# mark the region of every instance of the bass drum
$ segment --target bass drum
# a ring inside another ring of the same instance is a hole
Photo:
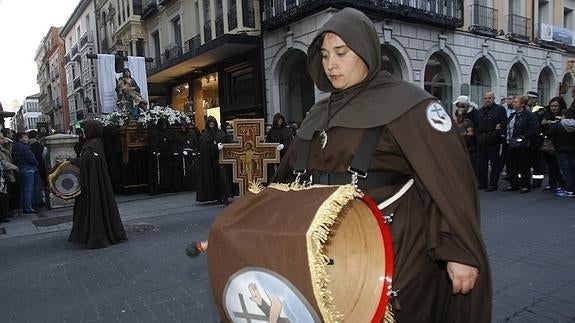
[[[68,200],[73,199],[81,193],[80,178],[80,169],[75,165],[68,161],[64,161],[54,166],[51,170],[48,177],[48,182],[51,192],[61,199]]]
[[[213,224],[209,236],[208,267],[214,295],[223,322],[243,322],[251,320],[289,322],[380,322],[390,318],[391,313],[387,313],[393,266],[393,253],[389,229],[382,219],[382,213],[372,199],[356,191],[351,185],[298,187],[278,184],[273,184],[253,194],[247,194],[226,208]]]

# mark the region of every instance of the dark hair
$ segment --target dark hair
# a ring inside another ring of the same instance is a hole
[[[26,136],[28,135],[24,132],[17,132],[15,136],[15,139],[18,141],[25,136]]]
[[[567,109],[567,105],[564,99],[560,96],[557,96],[553,98],[549,101],[549,106],[554,102],[558,102],[560,106],[560,111]]]
[[[4,136],[7,137],[10,135],[12,135],[12,130],[9,128],[2,128],[1,131]]]
[[[31,130],[27,132],[28,137],[32,139],[33,138],[37,138],[38,132],[35,130]]]

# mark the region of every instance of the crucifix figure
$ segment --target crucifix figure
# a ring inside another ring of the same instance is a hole
[[[274,143],[263,143],[264,137],[264,119],[236,119],[234,130],[234,143],[228,144],[223,144],[224,148],[220,152],[220,163],[232,164],[233,172],[233,181],[240,184],[240,196],[244,195],[250,182],[255,181],[267,182],[267,164],[272,163],[279,163],[279,159],[280,155],[277,149],[278,144]]]

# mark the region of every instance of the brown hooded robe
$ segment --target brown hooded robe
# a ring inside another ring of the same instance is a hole
[[[479,205],[473,172],[462,141],[454,131],[441,132],[433,128],[427,120],[426,107],[436,100],[417,86],[391,78],[387,72],[381,72],[380,44],[372,21],[356,9],[346,8],[333,16],[317,34],[308,51],[308,70],[318,88],[331,94],[329,99],[318,102],[310,111],[280,166],[275,178],[285,183],[293,180],[292,170],[295,166],[299,146],[306,140],[312,140],[307,172],[345,172],[355,153],[365,129],[383,126],[382,133],[368,171],[388,171],[408,175],[415,180],[415,184],[400,199],[383,210],[387,214],[395,214],[390,225],[394,249],[394,268],[392,288],[399,292],[391,301],[396,322],[491,322],[491,282],[488,261],[480,230]],[[354,52],[362,58],[369,68],[369,75],[362,83],[339,92],[334,89],[324,73],[319,50],[325,32],[337,33]],[[445,269],[448,260],[473,266],[479,269],[479,278],[469,295],[452,295],[451,282]],[[400,188],[390,185],[366,189],[366,193],[379,202],[388,198]],[[322,150],[320,136],[322,129],[327,132],[328,144]]]
[[[84,245],[88,248],[101,248],[127,239],[117,206],[108,172],[101,135],[103,131],[103,125],[98,121],[88,121],[83,125],[86,141],[79,157],[70,161],[80,168],[80,178],[81,194],[75,198],[73,213],[73,226],[68,241]]]

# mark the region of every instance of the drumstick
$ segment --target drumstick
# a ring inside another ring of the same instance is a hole
[[[208,246],[208,241],[206,240],[201,240],[203,241],[194,242],[187,246],[186,249],[186,254],[190,257],[196,257],[207,250]]]

